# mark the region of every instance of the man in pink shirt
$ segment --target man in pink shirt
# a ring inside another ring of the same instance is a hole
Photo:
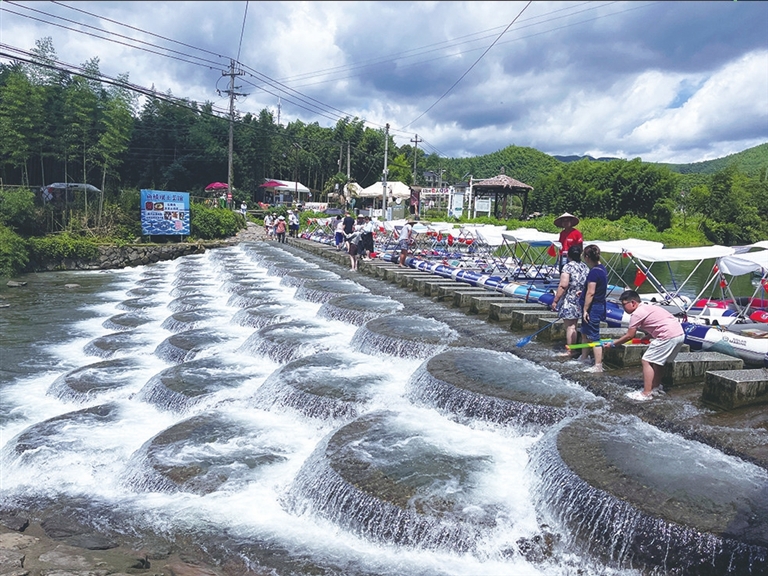
[[[646,401],[663,392],[661,384],[662,373],[664,364],[673,361],[684,344],[684,332],[681,324],[677,318],[659,305],[642,303],[640,296],[636,291],[628,290],[621,294],[620,301],[626,312],[631,315],[628,331],[621,337],[604,345],[615,346],[620,345],[634,338],[638,328],[653,338],[641,361],[643,371],[644,389],[631,392],[626,395],[631,399],[641,401]]]

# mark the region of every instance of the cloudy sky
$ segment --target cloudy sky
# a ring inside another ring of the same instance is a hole
[[[239,61],[236,108],[241,113],[271,109],[282,124],[298,119],[328,127],[345,117],[358,117],[375,129],[388,124],[398,146],[418,137],[421,150],[450,158],[488,154],[512,144],[531,147],[552,155],[586,154],[661,162],[686,163],[718,158],[768,141],[768,2],[721,1],[557,2],[204,2],[133,1],[129,2],[0,2],[0,53],[18,55],[33,49],[37,40],[50,36],[60,62],[75,66],[98,56],[102,73],[112,78],[127,73],[132,84],[227,109],[228,69],[231,58]]]

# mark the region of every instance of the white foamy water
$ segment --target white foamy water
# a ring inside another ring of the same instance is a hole
[[[536,538],[541,532],[530,491],[527,451],[540,437],[521,434],[510,426],[455,421],[432,409],[413,405],[404,395],[406,384],[423,360],[371,355],[353,351],[350,343],[358,327],[339,321],[316,318],[321,304],[295,299],[296,288],[283,286],[280,277],[267,275],[267,267],[289,256],[276,248],[243,245],[169,262],[112,272],[86,303],[70,312],[70,338],[48,343],[49,368],[35,373],[20,372],[0,389],[4,406],[0,420],[0,484],[6,501],[89,497],[120,523],[131,523],[137,530],[167,534],[194,534],[194,539],[215,541],[219,548],[256,565],[270,565],[259,549],[279,550],[287,574],[305,562],[333,574],[472,575],[529,575],[614,574],[596,562],[567,555],[530,561],[517,551],[519,540]],[[353,382],[376,376],[368,401],[358,408],[363,415],[386,414],[391,429],[379,440],[371,435],[353,441],[352,451],[360,458],[400,476],[381,481],[410,483],[439,503],[439,494],[462,503],[463,509],[450,512],[467,519],[485,518],[467,552],[446,547],[409,546],[369,537],[316,512],[318,502],[303,504],[291,490],[297,476],[327,440],[350,421],[308,418],[295,409],[276,405],[266,409],[253,401],[260,387],[282,365],[268,358],[243,352],[240,347],[256,330],[229,321],[241,309],[229,303],[232,286],[240,279],[270,291],[264,299],[287,304],[291,320],[316,320],[324,332],[317,339],[350,360],[351,369],[343,374]],[[160,327],[171,314],[174,290],[183,290],[189,295],[205,297],[207,318],[195,327],[185,362],[211,362],[211,380],[183,370],[186,364],[170,362],[155,352],[167,342],[180,342],[185,333],[175,333]],[[85,401],[63,401],[46,394],[54,380],[80,368],[121,357],[136,359],[138,364],[124,370],[117,386],[108,370],[94,370],[86,384],[98,383]],[[175,365],[179,371],[176,393],[184,393],[184,383],[198,387],[199,396],[187,411],[171,412],[138,398],[147,381]],[[427,486],[386,458],[402,452],[412,459],[414,476],[431,462],[419,460],[419,446],[425,446],[424,458],[441,457],[446,463],[473,461],[472,469],[449,473],[439,470]],[[121,333],[103,327],[105,320],[132,311],[147,321]],[[105,356],[85,352],[94,341],[106,341]],[[531,378],[553,378],[552,374],[530,365]],[[138,487],[161,485],[173,487],[149,492]],[[193,477],[198,469],[216,470],[208,476]],[[3,358],[4,369],[24,360]],[[141,296],[126,294],[141,287]]]

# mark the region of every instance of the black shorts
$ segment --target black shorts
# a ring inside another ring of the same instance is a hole
[[[362,236],[362,246],[365,251],[372,252],[374,251],[374,247],[373,234],[371,233],[364,233]]]

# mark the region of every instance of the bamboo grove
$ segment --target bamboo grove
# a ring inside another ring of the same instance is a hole
[[[124,74],[114,82],[103,82],[98,57],[83,63],[78,74],[59,69],[50,37],[37,41],[33,60],[0,65],[0,179],[4,189],[18,185],[34,192],[36,208],[40,208],[39,187],[54,182],[90,182],[101,190],[98,194],[78,193],[64,209],[31,218],[23,232],[30,236],[65,230],[100,230],[123,223],[138,190],[145,188],[191,192],[193,200],[202,200],[207,183],[228,178],[229,118],[210,102],[199,103],[161,93],[137,94]],[[534,187],[529,210],[549,214],[570,211],[584,217],[614,221],[628,217],[644,219],[659,230],[693,222],[712,242],[736,244],[768,239],[768,143],[744,152],[712,173],[695,165],[669,166],[629,160],[563,162],[531,148],[512,146],[485,156],[466,158],[445,158],[407,143],[398,147],[390,134],[388,144],[388,179],[425,186],[424,173],[441,173],[444,184],[458,183],[469,175],[476,180],[505,173]],[[342,186],[350,179],[365,187],[381,180],[384,168],[385,129],[371,127],[359,118],[342,118],[332,128],[295,120],[283,125],[266,109],[257,114],[245,113],[234,118],[234,203],[253,202],[258,186],[267,179],[299,180],[313,191],[316,200],[328,200],[336,185]]]

